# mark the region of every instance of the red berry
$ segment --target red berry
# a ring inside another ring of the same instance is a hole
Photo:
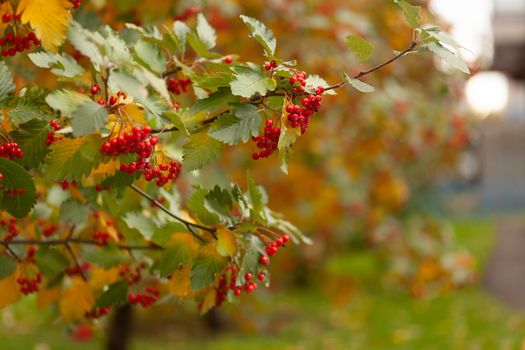
[[[232,62],[232,58],[229,56],[227,56],[223,58],[223,61],[227,64],[231,64]]]
[[[267,257],[263,255],[261,255],[260,258],[260,263],[264,265],[268,265],[270,263],[270,259]]]
[[[248,273],[245,274],[245,280],[248,281],[252,279],[253,275],[253,274],[248,272]]]
[[[2,21],[5,23],[7,23],[11,21],[11,15],[9,14],[4,14],[2,17]]]
[[[259,273],[257,276],[257,278],[261,281],[265,280],[266,276],[264,273]]]

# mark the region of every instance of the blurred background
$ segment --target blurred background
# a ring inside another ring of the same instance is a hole
[[[423,7],[423,22],[445,27],[464,48],[459,50],[473,74],[468,78],[430,55],[409,56],[367,78],[378,90],[369,96],[347,90],[327,99],[307,135],[298,142],[287,177],[279,171],[277,161],[252,163],[250,146],[229,149],[218,167],[207,169],[179,185],[184,192],[196,182],[203,184],[235,181],[243,183],[247,169],[269,192],[272,206],[313,238],[314,245],[291,248],[272,261],[273,284],[268,291],[259,291],[235,305],[226,305],[200,319],[194,304],[163,305],[144,312],[135,309],[132,345],[134,349],[501,349],[525,349],[525,97],[525,0],[424,0],[411,2]],[[276,32],[280,57],[296,59],[306,72],[318,74],[333,83],[340,81],[340,72],[356,73],[367,66],[354,61],[344,48],[344,36],[354,32],[372,41],[376,49],[372,64],[380,63],[409,44],[413,36],[396,7],[388,0],[212,0],[208,1],[126,0],[85,0],[75,19],[89,27],[105,22],[121,28],[125,22],[157,23],[169,15],[168,26],[175,18],[193,23],[195,13],[202,11],[218,32],[221,52],[239,54],[242,59],[262,64],[263,58],[255,43],[249,40],[238,15],[242,13],[262,20]],[[0,311],[0,349],[101,349],[106,322],[65,326],[37,299],[28,299]]]

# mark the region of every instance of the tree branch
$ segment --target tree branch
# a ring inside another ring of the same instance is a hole
[[[29,245],[46,246],[67,245],[72,244],[89,245],[98,246],[100,241],[75,238],[71,238],[69,239],[62,239],[42,240],[38,240],[34,239],[6,241],[0,240],[0,244],[3,244],[4,246],[15,245]],[[165,249],[159,246],[147,245],[116,245],[117,249],[128,250],[162,250]]]
[[[209,227],[204,226],[190,222],[174,214],[160,203],[154,198],[139,188],[135,185],[131,184],[130,187],[139,194],[154,204],[160,209],[174,219],[184,224],[193,234],[203,242],[203,239],[192,231],[192,227],[200,229],[208,232],[214,234],[216,230],[215,228]]]

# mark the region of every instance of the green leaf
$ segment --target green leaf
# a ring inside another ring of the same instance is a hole
[[[208,115],[213,114],[222,109],[226,109],[228,104],[233,103],[239,100],[239,98],[232,95],[230,90],[228,89],[221,88],[206,98],[198,100],[196,102],[190,109],[188,112],[191,115],[196,115],[201,113],[205,113]]]
[[[320,86],[324,88],[328,87],[329,85],[324,79],[315,74],[309,75],[306,81],[306,85],[307,89],[311,90],[311,93],[315,93],[314,89]],[[337,93],[333,89],[324,92],[325,95],[337,95]]]
[[[61,54],[56,54],[44,52],[36,52],[28,54],[28,56],[35,65],[41,68],[51,68],[51,72],[56,75],[62,77],[73,78],[80,75],[84,74],[84,69],[76,62],[74,58],[69,55],[65,53]]]
[[[419,27],[420,17],[421,7],[419,6],[414,6],[407,3],[406,1],[402,0],[396,0],[397,5],[402,9],[405,19],[410,26],[414,28],[418,28]]]
[[[183,170],[188,171],[197,170],[220,158],[222,147],[220,142],[210,137],[205,133],[198,133],[191,136],[190,141],[183,146]]]
[[[276,86],[275,80],[269,78],[262,72],[246,67],[235,67],[234,70],[234,77],[230,84],[231,90],[233,95],[249,98],[257,94],[264,96],[268,93],[266,92],[275,90]]]
[[[273,56],[275,54],[276,44],[276,40],[274,35],[272,31],[259,21],[253,18],[243,15],[240,16],[240,17],[250,30],[250,36],[259,42],[264,48],[269,56]]]
[[[126,93],[130,96],[142,102],[148,97],[148,92],[145,84],[137,79],[136,77],[126,72],[120,71],[112,71],[109,77],[109,84],[111,88],[111,91],[122,91]]]
[[[15,271],[17,267],[16,261],[2,254],[0,254],[0,280],[1,280],[12,275]]]
[[[115,175],[112,176],[105,179],[101,184],[101,186],[105,187],[118,188],[126,187],[130,185],[139,177],[139,173],[132,174],[132,175],[118,171]]]
[[[298,136],[296,131],[285,128],[287,127],[282,127],[281,132],[278,143],[279,156],[280,162],[280,167],[282,171],[286,174],[288,174],[288,161],[292,152],[291,146],[296,142]]]
[[[125,42],[108,26],[106,26],[105,30],[107,38],[104,42],[105,52],[108,57],[113,61],[119,61],[124,63],[128,63],[132,62],[132,58],[128,48]]]
[[[100,34],[91,32],[85,29],[77,22],[71,20],[68,30],[68,40],[74,47],[74,48],[84,56],[90,59],[96,71],[100,71],[100,67],[105,65],[105,61],[96,43],[100,45],[103,43],[104,39]]]
[[[87,222],[90,211],[86,205],[79,202],[73,199],[69,199],[61,205],[60,212],[60,218],[63,222],[75,225],[78,225]]]
[[[372,56],[373,50],[373,45],[366,40],[361,37],[353,34],[346,37],[346,44],[347,46],[359,61],[364,61],[368,60]]]
[[[159,270],[160,277],[165,278],[167,277],[177,270],[178,270],[181,265],[185,265],[191,262],[194,257],[194,253],[191,248],[184,244],[180,243],[165,250],[162,256],[159,261],[157,266]]]
[[[208,132],[211,137],[222,142],[231,145],[239,144],[241,141],[245,143],[253,136],[257,136],[259,133],[259,129],[263,119],[256,107],[250,104],[243,104],[235,106],[234,115],[228,114],[221,115],[212,125]]]
[[[35,253],[35,261],[40,271],[44,276],[53,277],[61,274],[67,269],[70,264],[69,260],[59,251],[57,249],[51,248],[42,247]]]
[[[70,117],[72,114],[79,106],[88,101],[90,101],[89,97],[83,94],[70,90],[57,90],[47,96],[45,100],[48,105],[53,109],[60,112],[64,117]]]
[[[95,131],[102,129],[106,124],[108,117],[108,113],[106,107],[92,101],[87,101],[80,105],[71,115],[71,125],[73,129],[73,135],[77,137],[93,133]]]
[[[4,61],[0,61],[0,101],[1,101],[7,98],[9,94],[10,94],[15,90],[15,86],[13,82],[13,78],[12,74],[7,66]]]
[[[216,44],[217,35],[214,29],[208,22],[202,13],[199,13],[197,17],[197,25],[196,30],[198,35],[200,39],[206,46],[209,49],[213,48]]]
[[[29,213],[36,203],[36,189],[33,180],[26,170],[20,165],[6,158],[0,158],[0,171],[4,176],[2,183],[4,190],[24,189],[24,193],[21,195],[17,195],[10,197],[6,191],[2,192],[1,203],[1,207],[12,215],[18,218],[24,217]]]
[[[470,74],[470,71],[466,63],[456,54],[452,52],[440,44],[432,42],[424,46],[432,52],[438,56],[453,67],[467,74]]]
[[[25,123],[33,119],[39,119],[48,118],[49,111],[47,110],[47,105],[45,101],[45,98],[48,93],[47,90],[39,88],[32,87],[27,89],[24,94],[10,100],[11,102],[9,106],[9,116],[13,125],[17,126],[20,124]]]
[[[210,213],[215,214],[220,218],[221,222],[231,225],[235,224],[235,221],[232,215],[233,204],[231,195],[227,189],[221,189],[218,185],[205,196],[204,205],[205,207]]]
[[[191,272],[191,286],[192,290],[196,291],[201,289],[213,283],[215,279],[215,275],[221,271],[224,265],[224,261],[216,256],[210,256],[198,258],[193,261]]]
[[[14,131],[9,134],[15,142],[17,142],[20,148],[24,153],[24,157],[18,160],[18,163],[29,168],[36,168],[42,163],[48,151],[48,148],[46,144],[47,136],[50,130],[49,123],[43,120],[34,119],[26,123],[22,124]]]
[[[344,77],[346,82],[359,91],[365,93],[370,93],[375,91],[374,87],[362,81],[357,79],[351,78],[348,74],[344,73]]]
[[[263,189],[259,186],[256,185],[254,179],[249,175],[247,180],[248,184],[248,198],[250,206],[250,217],[264,224],[266,223],[266,219],[264,217],[264,213],[265,199]]]
[[[187,38],[191,30],[184,22],[180,21],[175,21],[173,24],[173,29],[174,33],[180,44],[181,48],[181,52],[184,52],[185,50]]]
[[[128,296],[128,284],[124,281],[119,281],[109,286],[109,287],[99,298],[96,302],[96,307],[100,308],[117,305],[122,303],[126,301]]]
[[[260,238],[251,234],[246,235],[245,248],[245,253],[242,260],[240,269],[237,281],[237,285],[245,284],[244,275],[249,272],[253,274],[258,271],[259,263],[261,254],[266,255],[264,248],[264,244]]]
[[[130,263],[130,258],[124,254],[116,247],[107,246],[102,248],[97,247],[97,248],[90,251],[85,254],[85,260],[89,261],[102,268],[106,269],[126,263]]]
[[[155,232],[156,227],[150,219],[146,217],[140,212],[130,212],[125,215],[123,219],[126,224],[129,228],[137,230],[146,240],[151,240]]]
[[[218,216],[208,211],[205,206],[205,198],[209,191],[203,188],[197,187],[193,193],[188,200],[187,205],[188,209],[194,214],[198,216],[199,220],[203,223],[209,225],[214,225],[220,222]]]
[[[100,148],[103,143],[103,139],[99,136],[95,134],[72,139],[67,138],[51,145],[51,151],[46,158],[44,163],[45,169],[44,177],[50,181],[74,180],[79,181],[83,175],[89,175],[93,169],[101,163],[102,159],[100,152]]]
[[[148,68],[157,73],[162,74],[166,69],[167,63],[167,59],[162,53],[160,47],[152,43],[143,40],[139,40],[135,45],[135,52],[138,57]]]

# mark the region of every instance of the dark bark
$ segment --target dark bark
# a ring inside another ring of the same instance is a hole
[[[131,338],[132,328],[132,306],[129,304],[124,304],[124,305],[117,307],[114,312],[113,317],[110,322],[108,326],[107,333],[107,337],[106,350],[127,350],[129,347],[129,343]]]

